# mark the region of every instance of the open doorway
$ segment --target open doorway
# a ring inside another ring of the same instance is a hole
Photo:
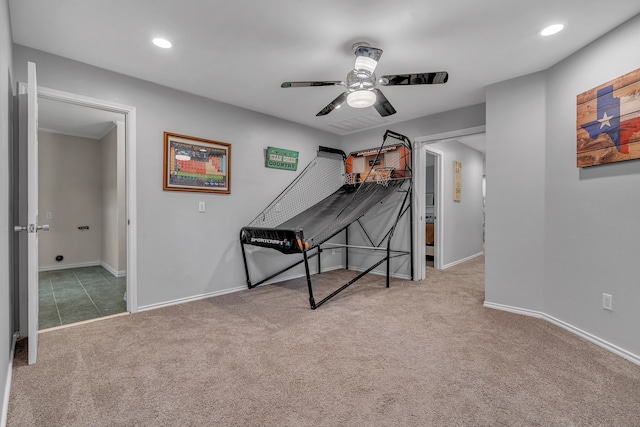
[[[39,215],[43,222],[49,222],[49,233],[41,235],[39,249],[39,329],[43,330],[135,310],[135,259],[131,250],[133,239],[130,219],[134,212],[132,204],[131,159],[127,158],[135,141],[130,126],[135,123],[135,108],[111,105],[102,101],[39,87],[38,137],[39,141]]]
[[[431,260],[435,269],[444,269],[477,257],[484,253],[484,195],[483,188],[484,166],[484,152],[468,145],[467,140],[474,142],[484,142],[484,126],[480,126],[416,139],[416,189],[416,216],[414,240],[416,242],[414,263],[419,266],[417,273],[418,280],[425,277]]]
[[[425,207],[425,239],[426,265],[427,269],[435,267],[435,225],[437,221],[436,188],[436,161],[438,157],[432,153],[427,151],[426,156],[426,173],[425,188],[426,192]]]

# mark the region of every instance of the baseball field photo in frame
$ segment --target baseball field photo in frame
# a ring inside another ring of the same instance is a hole
[[[166,132],[164,132],[164,168],[163,189],[173,191],[205,192],[214,193],[230,194],[231,173],[230,169],[231,159],[231,144],[212,140]]]

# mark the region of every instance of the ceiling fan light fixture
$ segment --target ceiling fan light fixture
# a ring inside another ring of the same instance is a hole
[[[354,108],[364,108],[369,107],[375,104],[377,98],[375,93],[369,90],[360,90],[349,93],[347,97],[347,101],[348,105]]]
[[[377,61],[372,58],[364,56],[357,56],[355,63],[355,69],[361,71],[365,71],[370,74],[374,74],[373,73],[377,65]]]

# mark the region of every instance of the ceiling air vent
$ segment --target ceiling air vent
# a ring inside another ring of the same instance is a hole
[[[330,124],[328,125],[346,132],[350,132],[378,126],[387,122],[388,121],[378,115],[370,114],[365,114],[367,115],[360,116]]]

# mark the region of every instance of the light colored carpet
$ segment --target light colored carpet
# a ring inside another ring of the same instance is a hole
[[[25,366],[23,350],[18,352],[14,368],[8,420],[8,426],[450,426],[461,425],[492,426],[640,426],[640,368],[545,321],[481,307],[484,299],[484,260],[480,258],[444,271],[429,270],[430,277],[422,282],[394,281],[387,290],[382,277],[368,276],[315,311],[309,310],[304,279],[50,332],[42,334],[38,364]],[[341,270],[314,277],[318,300],[354,273]]]

